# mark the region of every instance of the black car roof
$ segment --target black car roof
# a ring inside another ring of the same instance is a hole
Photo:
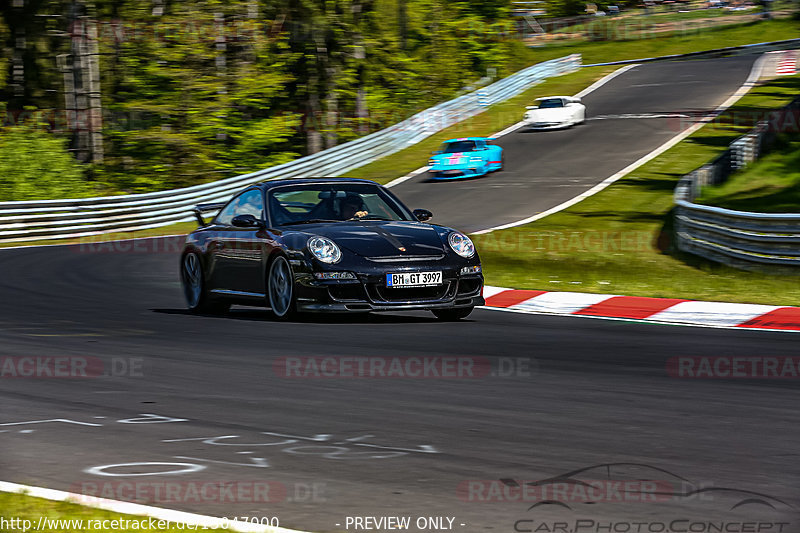
[[[295,185],[319,183],[353,183],[368,184],[377,186],[381,186],[373,181],[369,180],[354,178],[328,177],[315,177],[311,178],[283,179],[262,182],[255,185],[265,190],[278,186]]]

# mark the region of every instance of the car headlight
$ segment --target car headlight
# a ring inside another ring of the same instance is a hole
[[[524,115],[524,119],[527,120],[529,120],[531,117],[531,113],[527,113],[527,111]]]
[[[472,241],[464,234],[457,232],[452,232],[448,237],[449,244],[453,251],[462,257],[467,258],[472,258],[475,254],[475,247]]]
[[[428,162],[428,166],[435,166],[433,165],[437,164],[437,160],[433,158],[430,158]]]
[[[330,239],[320,236],[312,236],[307,242],[307,247],[314,257],[324,263],[330,264],[337,263],[341,258],[341,252],[338,246]]]

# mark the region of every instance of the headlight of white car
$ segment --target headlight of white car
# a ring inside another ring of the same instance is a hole
[[[524,115],[524,119],[527,120],[529,120],[531,118],[531,114],[530,112],[526,112]]]
[[[472,241],[464,234],[457,232],[452,232],[448,237],[448,241],[450,246],[453,250],[456,253],[460,256],[466,258],[472,258],[475,254],[475,247]]]
[[[338,246],[330,239],[320,236],[312,236],[307,242],[307,247],[314,257],[324,263],[330,264],[337,263],[341,258],[341,252]]]

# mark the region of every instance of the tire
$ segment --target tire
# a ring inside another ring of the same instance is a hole
[[[292,270],[286,258],[282,255],[279,255],[271,262],[267,279],[267,302],[276,318],[282,320],[291,318],[296,315],[296,302],[294,292],[294,280]]]
[[[467,317],[473,311],[474,307],[472,306],[468,307],[441,309],[432,310],[432,313],[441,321],[457,321]]]
[[[200,256],[195,252],[189,252],[182,257],[181,264],[181,280],[188,310],[193,313],[202,314],[223,314],[229,310],[231,304],[221,301],[212,299],[207,290]]]

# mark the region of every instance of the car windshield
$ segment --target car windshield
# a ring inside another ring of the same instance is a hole
[[[470,152],[476,150],[476,142],[472,140],[463,140],[459,141],[455,141],[443,144],[441,150],[442,153],[449,153]]]
[[[414,220],[407,209],[385,191],[375,185],[355,183],[317,184],[316,183],[277,187],[269,191],[269,210],[273,225],[277,226],[323,222],[338,222],[352,220]]]
[[[541,109],[548,108],[559,108],[564,107],[563,99],[558,98],[549,99],[541,100],[538,107]]]

